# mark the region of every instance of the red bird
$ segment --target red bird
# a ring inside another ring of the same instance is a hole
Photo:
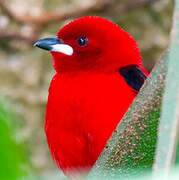
[[[145,80],[148,74],[142,66],[142,59],[137,45],[133,38],[117,25],[103,18],[90,16],[91,17],[83,17],[73,21],[61,29],[55,37],[43,39],[35,43],[36,46],[50,51],[53,57],[53,63],[56,73],[52,80],[49,90],[49,94],[46,113],[45,126],[45,130],[49,147],[52,155],[57,164],[67,176],[71,177],[82,172],[81,170],[89,171],[95,163],[109,138],[132,102]]]

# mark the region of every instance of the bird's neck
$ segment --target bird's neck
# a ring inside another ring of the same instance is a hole
[[[116,71],[80,71],[66,72],[62,72],[58,73],[57,71],[56,76],[63,78],[71,78],[82,77],[86,78],[84,77],[95,76],[99,76],[103,75],[101,76],[108,75],[113,75],[117,73],[118,73],[117,69]]]

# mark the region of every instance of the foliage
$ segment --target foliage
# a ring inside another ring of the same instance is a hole
[[[13,125],[14,123],[13,121],[17,122],[16,121],[16,115],[11,111],[9,105],[8,106],[7,102],[5,106],[1,100],[0,105],[0,179],[5,180],[14,180],[25,175],[25,169],[23,168],[27,167],[23,164],[27,163],[27,158],[26,160],[22,145],[18,143],[17,142],[15,138],[16,137],[15,132],[15,127],[18,125]]]
[[[133,177],[147,171],[151,172],[153,164],[157,138],[158,125],[159,121],[161,105],[162,96],[165,85],[165,78],[167,69],[168,61],[168,56],[166,55],[156,66],[153,70],[144,86],[138,95],[135,99],[128,111],[121,121],[110,139],[107,144],[107,147],[102,154],[98,160],[96,165],[89,177],[96,176],[106,176],[109,174],[116,177]],[[116,175],[116,168],[119,171]]]

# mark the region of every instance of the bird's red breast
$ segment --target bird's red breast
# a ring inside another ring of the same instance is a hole
[[[135,96],[133,89],[128,86],[124,79],[119,73],[103,74],[79,73],[79,75],[74,76],[56,74],[53,79],[50,87],[47,107],[45,128],[48,142],[52,155],[61,169],[67,174],[71,171],[77,171],[83,169],[90,169],[93,165],[102,151],[106,143],[113,131],[128,108]]]

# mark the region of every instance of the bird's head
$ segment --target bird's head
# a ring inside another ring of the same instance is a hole
[[[36,46],[46,50],[50,51],[53,57],[53,61],[54,67],[57,72],[65,72],[88,71],[105,72],[118,71],[119,68],[126,66],[132,65],[136,65],[141,66],[141,56],[137,45],[133,38],[123,30],[117,25],[103,18],[99,17],[91,16],[83,17],[73,21],[62,28],[55,37],[42,39],[36,42],[35,45]]]

